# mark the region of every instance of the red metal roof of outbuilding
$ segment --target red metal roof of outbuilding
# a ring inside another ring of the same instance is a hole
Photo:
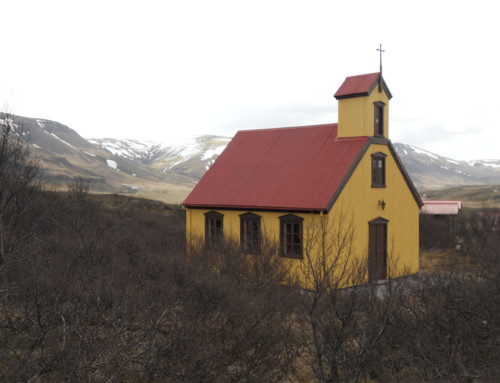
[[[420,211],[420,214],[437,215],[458,215],[458,214],[462,207],[461,200],[423,200],[423,205]]]
[[[337,124],[322,125],[258,130],[239,131],[199,182],[184,202],[184,206],[193,207],[233,208],[254,209],[324,211],[356,158],[367,141],[369,137],[337,138]]]

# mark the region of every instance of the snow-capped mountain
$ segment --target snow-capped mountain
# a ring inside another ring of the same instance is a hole
[[[112,138],[97,138],[95,139],[89,139],[88,141],[106,150],[115,155],[132,160],[135,160],[147,165],[156,155],[161,148],[160,144],[148,141],[140,141],[128,139],[124,140],[119,140]]]
[[[116,140],[112,139],[98,140],[89,140],[117,155],[141,162],[165,173],[172,172],[189,176],[199,179],[205,172],[230,141],[230,137],[207,135],[193,138],[181,145],[162,146],[158,144],[128,140]],[[418,189],[431,189],[463,185],[479,185],[500,184],[500,160],[458,161],[432,153],[414,146],[396,143],[395,148],[404,165]]]
[[[489,160],[479,160],[469,161],[469,165],[470,164],[475,167],[484,167],[496,169],[500,169],[500,160],[497,160],[491,159]]]
[[[19,136],[28,146],[32,154],[37,160],[41,169],[42,177],[48,184],[50,188],[65,190],[68,183],[78,177],[88,180],[92,191],[99,192],[135,194],[143,197],[178,203],[182,201],[197,182],[197,178],[173,172],[163,172],[147,164],[148,155],[154,145],[144,144],[137,141],[135,149],[135,155],[121,151],[114,151],[104,148],[85,139],[73,130],[66,126],[54,121],[7,115],[0,113],[0,125],[7,124],[13,128],[13,134]],[[117,141],[117,147],[124,146]]]
[[[438,155],[413,146],[397,143],[394,146],[406,169],[415,185],[419,189],[431,189],[449,187],[463,185],[485,185],[500,184],[500,160],[489,160],[459,161],[444,157]]]
[[[99,192],[130,193],[143,197],[178,203],[182,201],[230,141],[230,137],[207,135],[195,137],[179,145],[163,145],[159,143],[133,140],[120,140],[111,138],[86,140],[69,127],[53,121],[20,117],[15,117],[15,121],[6,120],[11,117],[0,113],[0,124],[9,123],[31,149],[41,166],[44,178],[52,186],[64,189],[66,184],[76,177],[82,177],[90,181],[91,190]],[[457,161],[408,145],[395,143],[395,148],[416,187],[420,190],[465,185],[500,185],[500,160]]]
[[[194,137],[182,144],[161,146],[161,144],[150,142],[142,142],[134,140],[119,140],[110,138],[102,139],[90,139],[89,141],[114,154],[131,160],[138,161],[145,165],[150,166],[164,173],[172,172],[187,175],[199,179],[215,160],[232,138],[212,135],[204,135],[202,136]]]

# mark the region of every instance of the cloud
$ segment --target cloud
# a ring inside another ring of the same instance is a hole
[[[238,130],[337,122],[337,104],[332,96],[346,76],[378,71],[378,45],[382,42],[384,50],[384,76],[394,96],[391,102],[391,139],[462,158],[479,155],[498,157],[497,143],[500,139],[497,121],[500,55],[494,49],[500,30],[494,3],[480,0],[472,6],[464,1],[453,3],[452,18],[449,3],[424,0],[409,11],[407,5],[393,0],[380,5],[372,1],[350,2],[321,1],[310,3],[285,0],[244,2],[225,1],[161,2],[103,1],[91,0],[81,4],[52,0],[42,1],[6,1],[4,13],[9,15],[0,25],[0,36],[7,36],[2,43],[6,58],[0,61],[0,96],[5,92],[8,104],[20,115],[57,120],[75,129],[84,137],[103,137],[130,138],[167,142],[201,134],[233,134]]]

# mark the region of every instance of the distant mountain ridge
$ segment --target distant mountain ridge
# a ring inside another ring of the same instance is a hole
[[[197,178],[184,175],[179,172],[163,172],[138,160],[133,156],[127,156],[116,154],[85,139],[72,129],[55,121],[22,117],[16,116],[10,125],[14,128],[14,134],[21,135],[22,140],[31,147],[31,151],[38,161],[44,178],[50,187],[64,190],[67,184],[76,177],[81,177],[89,181],[91,190],[97,192],[128,194],[132,193],[142,197],[160,200],[168,202],[181,202],[197,182]],[[0,114],[0,123],[5,123],[9,116],[4,114]]]
[[[396,150],[412,180],[418,189],[434,189],[452,187],[462,185],[500,185],[500,160],[486,160],[458,161],[441,156],[413,146],[399,143],[394,144]]]
[[[85,139],[72,129],[55,121],[22,117],[15,117],[15,130],[30,147],[33,153],[39,161],[45,178],[52,187],[65,188],[66,184],[76,177],[82,177],[89,180],[92,191],[128,194],[132,193],[141,197],[155,199],[173,203],[180,203],[228,144],[231,138],[213,135],[206,135],[195,137],[182,144],[168,145],[153,142],[125,139],[103,138]],[[410,145],[395,143],[395,148],[417,189],[434,189],[464,185],[500,185],[500,160],[455,161]],[[0,123],[5,123],[7,115],[0,113]]]
[[[111,138],[97,139],[90,139],[89,141],[97,146],[114,154],[128,159],[138,161],[145,165],[149,166],[165,174],[171,172],[188,176],[200,179],[206,171],[228,144],[231,138],[227,137],[211,135],[204,135],[195,137],[184,143],[170,146],[162,146],[161,144],[150,142],[143,142],[135,140],[119,140]]]

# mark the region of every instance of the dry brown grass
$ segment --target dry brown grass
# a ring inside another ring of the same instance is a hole
[[[469,273],[477,267],[476,260],[472,257],[464,254],[463,252],[452,249],[436,249],[434,250],[422,251],[420,255],[420,273],[428,273],[438,271],[452,271],[460,273]]]

